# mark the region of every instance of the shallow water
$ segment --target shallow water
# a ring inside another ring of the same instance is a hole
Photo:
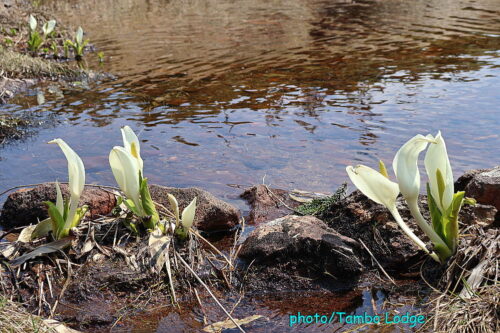
[[[46,92],[46,103],[37,107],[34,96],[14,100],[12,105],[1,107],[12,112],[46,110],[59,116],[60,125],[42,130],[26,142],[6,146],[0,149],[0,188],[66,178],[66,167],[60,150],[44,142],[61,136],[82,156],[88,169],[88,182],[113,184],[114,180],[107,164],[107,155],[112,146],[120,144],[119,127],[128,124],[140,133],[146,175],[155,183],[178,186],[200,186],[227,198],[240,192],[227,184],[248,185],[264,181],[275,186],[329,192],[346,179],[344,167],[355,162],[374,165],[380,157],[389,165],[397,148],[414,134],[444,132],[456,176],[468,169],[498,165],[500,85],[500,3],[495,0],[469,1],[183,1],[107,1],[44,1],[44,5],[55,9],[58,17],[74,26],[83,25],[88,37],[107,56],[102,69],[117,74],[117,80],[82,90],[66,91],[63,98]],[[90,65],[96,65],[95,55],[87,55]]]

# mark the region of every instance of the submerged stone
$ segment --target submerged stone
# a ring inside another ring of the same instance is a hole
[[[251,207],[251,210],[249,214],[248,222],[258,224],[276,219],[277,218],[294,213],[290,208],[294,209],[301,204],[300,203],[291,199],[288,192],[281,189],[269,188],[264,185],[256,185],[245,190],[245,191],[240,197],[246,200]]]

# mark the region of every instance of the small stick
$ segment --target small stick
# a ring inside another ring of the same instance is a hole
[[[211,291],[209,288],[201,279],[184,260],[176,251],[175,253],[179,260],[194,276],[202,285],[207,291],[217,304],[224,312],[228,317],[236,326],[241,332],[245,333],[245,332],[242,328],[231,315],[222,305]]]
[[[169,281],[169,285],[171,290],[174,304],[177,303],[177,302],[174,285],[173,284],[173,280],[171,270],[171,265],[169,256],[169,252],[170,242],[169,242],[164,253],[164,255],[166,258],[166,263],[165,261],[167,273]]]
[[[206,319],[206,314],[202,304],[196,288],[193,288],[195,295],[200,306],[200,308],[203,314],[203,319],[204,325],[207,325],[208,323]]]
[[[192,229],[189,230],[196,236],[202,240],[214,250],[218,254],[222,256],[232,269],[233,268],[234,268],[232,264],[228,258],[219,250],[212,244],[206,239],[203,237],[196,231]]]
[[[383,268],[378,261],[374,256],[372,253],[362,240],[358,238],[358,239],[363,246],[365,248],[372,258],[376,263],[386,277],[395,285],[396,285],[395,281],[393,280]]]

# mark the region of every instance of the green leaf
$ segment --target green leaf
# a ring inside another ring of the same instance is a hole
[[[46,236],[52,229],[52,221],[50,217],[39,222],[36,226],[31,236],[32,239],[34,239]]]
[[[458,215],[461,208],[464,200],[465,192],[461,191],[454,194],[452,202],[446,213],[443,217],[445,240],[450,249],[455,252],[458,239]]]
[[[124,223],[125,227],[132,231],[135,234],[139,234],[139,232],[137,228],[136,224],[128,220],[125,220]]]
[[[64,208],[63,213],[62,215],[64,220],[66,221],[67,217],[69,213],[70,206],[70,202],[68,201],[64,201]]]
[[[89,207],[85,205],[77,209],[74,217],[70,227],[71,228],[78,226],[80,222],[87,212],[89,208]]]
[[[444,178],[440,169],[438,168],[437,168],[436,172],[438,191],[439,197],[439,201],[442,208],[443,206],[443,198],[446,185],[445,184]]]
[[[63,217],[60,213],[55,204],[49,201],[45,201],[47,202],[43,202],[47,205],[48,209],[48,213],[52,222],[52,230],[54,234],[54,237],[56,240],[59,239],[60,234],[64,226],[64,221]]]
[[[134,202],[130,199],[127,199],[123,201],[123,202],[128,209],[137,216],[141,216],[140,212],[139,211]]]
[[[58,210],[61,214],[64,212],[64,202],[61,190],[58,182],[57,180],[55,184],[56,188],[56,206]]]
[[[159,215],[157,211],[154,203],[151,197],[148,186],[147,178],[143,178],[141,184],[140,189],[141,199],[143,207],[145,214],[151,217],[149,221],[145,221],[146,227],[149,229],[154,229],[159,220]]]
[[[389,175],[388,174],[387,169],[383,161],[381,160],[379,160],[379,169],[380,173],[388,179],[389,179]]]
[[[467,197],[465,197],[464,200],[463,205],[468,205],[475,206],[477,203],[476,199]]]
[[[445,240],[444,232],[443,228],[442,219],[442,215],[431,193],[430,186],[428,182],[426,186],[427,187],[428,205],[431,217],[432,225],[433,228],[435,232],[439,235],[441,239]]]

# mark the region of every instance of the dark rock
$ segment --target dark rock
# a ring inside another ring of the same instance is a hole
[[[258,226],[244,242],[240,252],[240,257],[249,261],[255,260],[253,265],[275,266],[281,264],[287,265],[284,269],[296,271],[308,276],[326,273],[338,279],[349,279],[361,273],[363,268],[355,252],[360,249],[359,243],[352,239],[344,236],[329,227],[322,221],[312,216],[297,216],[289,215]]]
[[[473,206],[464,206],[460,213],[460,221],[470,225],[471,224],[476,224],[484,228],[492,227],[496,227],[500,226],[499,219],[497,218],[498,214],[498,210],[494,206],[488,205],[477,204]]]
[[[492,169],[485,169],[469,171],[458,179],[455,185],[457,190],[462,190],[466,192],[466,196],[476,199],[478,203],[486,205],[492,205],[498,210],[500,210],[500,165]]]
[[[56,192],[55,183],[45,183],[34,188],[19,190],[10,194],[7,199],[1,211],[0,218],[0,225],[9,228],[38,223],[38,220],[42,220],[48,217],[47,208],[43,201],[56,201]],[[96,218],[100,216],[109,214],[116,205],[116,199],[113,194],[97,187],[86,186],[80,199],[80,205],[88,205],[90,209],[90,218]],[[69,198],[68,186],[65,184],[60,184],[64,198]]]
[[[207,191],[197,188],[174,188],[155,185],[151,185],[150,190],[152,198],[166,207],[170,207],[167,196],[168,193],[174,195],[178,201],[180,212],[197,196],[197,206],[195,219],[194,223],[198,229],[205,231],[221,231],[230,229],[236,226],[239,222],[239,211],[233,206],[217,198]]]
[[[244,199],[250,204],[251,208],[250,214],[247,222],[258,224],[276,219],[288,215],[294,212],[290,208],[294,209],[300,205],[300,203],[295,201],[290,198],[287,191],[279,189],[271,189],[264,185],[258,185],[247,189],[245,191],[240,197]]]
[[[362,240],[385,269],[397,271],[401,271],[414,264],[424,253],[406,236],[385,207],[372,201],[359,192],[356,191],[332,205],[331,209],[319,217],[341,234],[356,240]],[[401,197],[399,197],[397,204],[398,209],[403,219],[414,232],[418,236],[424,241],[428,238],[420,231]],[[420,205],[422,214],[428,219],[426,196],[421,196]],[[364,257],[366,265],[372,261],[367,253]]]

